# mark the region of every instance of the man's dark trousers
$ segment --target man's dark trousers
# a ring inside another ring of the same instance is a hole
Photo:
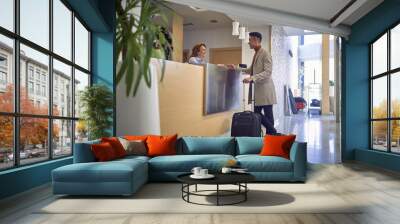
[[[277,133],[276,129],[274,127],[273,105],[264,105],[260,106],[255,106],[254,108],[254,112],[260,114],[261,118],[261,122],[262,124],[266,129],[266,134],[272,134],[272,135]],[[262,112],[263,110],[263,114]]]

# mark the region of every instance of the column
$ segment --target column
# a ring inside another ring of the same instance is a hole
[[[321,106],[322,114],[325,115],[331,114],[330,113],[329,90],[329,34],[323,34],[322,39],[322,93]]]
[[[172,13],[172,42],[173,48],[172,59],[173,61],[182,62],[183,58],[183,17],[179,15],[176,13]]]

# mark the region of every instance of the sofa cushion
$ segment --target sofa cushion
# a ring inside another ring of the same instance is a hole
[[[234,138],[230,137],[182,137],[180,141],[180,154],[192,155],[207,154],[217,154],[234,155],[235,151],[235,145]]]
[[[74,163],[81,163],[90,162],[94,162],[97,160],[96,159],[92,151],[91,150],[91,145],[94,144],[98,144],[102,141],[98,140],[95,140],[91,141],[75,143],[74,147],[73,160]]]
[[[249,172],[292,172],[293,170],[293,164],[291,160],[286,159],[282,157],[272,156],[249,155],[239,155],[235,157],[238,161],[241,168],[247,168]]]
[[[259,154],[263,146],[263,138],[261,137],[236,137],[236,143],[237,141],[236,148],[236,155],[253,154]]]
[[[91,149],[96,159],[96,161],[100,161],[101,162],[113,160],[118,158],[118,157],[115,152],[115,151],[110,143],[106,142],[104,142],[97,144],[93,144],[91,145]]]
[[[202,167],[214,172],[218,171],[226,164],[229,159],[236,159],[230,155],[223,155],[207,154],[205,155],[184,155],[164,156],[154,157],[149,160],[149,170],[154,172],[155,171],[159,171],[168,172],[172,171],[177,172],[190,172],[193,167]]]
[[[147,155],[147,151],[146,144],[144,141],[138,140],[128,140],[120,137],[118,138],[124,148],[126,152],[126,155],[139,155],[143,156]]]
[[[126,152],[123,146],[117,137],[104,137],[100,139],[102,140],[100,141],[104,142],[108,142],[112,147],[114,151],[117,158],[121,158],[126,156]]]
[[[104,162],[80,163],[67,165],[53,170],[53,181],[66,182],[123,182],[132,181],[132,176],[134,172],[139,172],[148,171],[143,167],[147,167],[147,163],[139,159],[123,159],[114,161]]]
[[[128,163],[132,161],[139,160],[137,161],[149,162],[147,161],[151,158],[147,156],[131,155],[130,156],[126,156],[126,157],[115,160],[112,162],[116,162],[120,161],[119,162],[123,161],[124,162],[128,162]]]
[[[155,156],[174,155],[176,154],[176,150],[177,134],[169,136],[148,136],[146,142],[148,150],[148,156],[155,157]]]
[[[280,136],[272,135],[266,135],[264,138],[264,144],[262,149],[260,153],[260,155],[265,156],[279,156],[288,159],[290,159],[290,149],[296,138],[296,135],[278,135]]]

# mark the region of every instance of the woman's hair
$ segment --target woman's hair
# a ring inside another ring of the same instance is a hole
[[[203,45],[206,49],[206,45],[203,43],[198,43],[200,44],[196,44],[192,49],[192,52],[190,57],[198,57],[200,50],[200,49]]]

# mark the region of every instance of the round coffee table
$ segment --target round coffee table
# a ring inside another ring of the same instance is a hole
[[[182,199],[189,203],[201,205],[215,205],[219,206],[228,205],[232,205],[244,202],[247,200],[247,193],[249,190],[246,184],[255,180],[255,178],[253,175],[246,173],[233,173],[225,174],[219,173],[213,174],[215,177],[211,179],[194,179],[190,177],[191,173],[188,174],[183,174],[178,176],[176,179],[182,183],[181,192],[182,190]],[[216,204],[206,204],[194,202],[190,200],[190,196],[216,197]],[[221,197],[231,197],[234,196],[240,196],[239,200],[229,203],[221,203]],[[217,189],[213,190],[198,190],[197,185],[215,185]],[[228,190],[220,189],[220,185],[234,185],[238,186],[237,190]],[[190,186],[195,186],[195,190],[190,192]],[[210,192],[214,192],[216,194],[205,194]]]

